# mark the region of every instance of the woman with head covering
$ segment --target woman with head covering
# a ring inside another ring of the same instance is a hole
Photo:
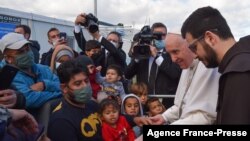
[[[74,54],[72,49],[69,47],[65,45],[61,45],[57,46],[53,52],[52,56],[51,61],[50,67],[53,72],[55,73],[57,71],[55,71],[58,66],[62,63],[73,58],[74,58]]]
[[[79,56],[76,59],[77,62],[82,65],[87,67],[89,72],[89,78],[93,93],[92,92],[92,97],[95,99],[97,99],[97,95],[100,90],[101,90],[101,86],[96,82],[96,75],[97,71],[93,61],[90,57],[83,55]]]

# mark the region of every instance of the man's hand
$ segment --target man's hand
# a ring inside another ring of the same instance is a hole
[[[86,14],[84,13],[82,13],[78,15],[77,16],[75,20],[75,25],[77,25],[84,24],[86,21]]]
[[[1,90],[0,93],[0,104],[8,108],[13,108],[16,104],[17,99],[16,92],[14,90],[8,89],[6,90]]]
[[[157,55],[157,51],[156,47],[155,47],[151,45],[149,45],[150,47],[151,55],[154,57],[158,56]]]
[[[94,39],[99,40],[99,39],[101,36],[99,32],[100,31],[96,31],[95,33],[88,32],[93,36]]]
[[[38,82],[34,84],[33,84],[30,88],[35,91],[42,91],[46,88],[45,87],[43,82]]]
[[[152,125],[153,124],[151,120],[147,117],[136,117],[135,116],[134,121],[136,124],[136,125],[141,127],[143,125]]]
[[[11,125],[24,131],[24,133],[29,134],[37,133],[39,129],[38,128],[38,124],[32,115],[28,113],[28,112],[24,110],[8,109],[10,112],[12,116],[12,118]]]
[[[149,117],[149,118],[153,124],[154,125],[161,125],[165,123],[165,121],[162,115],[160,114],[158,115],[157,115],[153,117]]]

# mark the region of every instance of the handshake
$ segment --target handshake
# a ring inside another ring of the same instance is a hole
[[[134,120],[135,124],[141,127],[141,126],[146,125],[162,125],[166,123],[166,122],[161,114],[160,114],[158,115],[157,115],[153,117],[135,117]]]

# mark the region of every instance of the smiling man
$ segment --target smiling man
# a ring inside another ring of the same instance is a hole
[[[183,69],[176,93],[175,101],[173,106],[168,109],[162,114],[151,118],[155,124],[161,124],[165,122],[171,124],[213,124],[215,120],[216,116],[216,108],[218,89],[219,74],[216,69],[208,69],[197,59],[195,54],[191,52],[188,48],[188,43],[178,34],[173,34],[169,33],[166,38],[166,44],[167,42],[166,51],[170,54],[172,61],[176,63]]]

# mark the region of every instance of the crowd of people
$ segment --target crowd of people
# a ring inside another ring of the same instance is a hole
[[[85,27],[93,39],[86,41],[80,25],[86,25],[87,14],[78,14],[75,20],[74,35],[81,52],[77,52],[67,44],[67,39],[60,37],[60,30],[54,27],[47,32],[48,41],[51,46],[48,52],[42,54],[40,59],[40,46],[37,41],[29,40],[31,33],[30,27],[23,25],[17,25],[14,32],[4,35],[0,41],[0,47],[3,57],[0,63],[0,69],[7,65],[19,69],[9,87],[0,91],[0,139],[4,141],[20,141],[24,140],[33,141],[37,140],[44,141],[62,141],[99,140],[132,141],[142,136],[142,125],[184,125],[189,124],[193,125],[232,124],[250,124],[250,111],[248,106],[249,78],[250,63],[247,61],[250,51],[247,47],[250,40],[248,36],[242,38],[236,42],[225,19],[217,9],[208,6],[197,9],[186,19],[181,28],[181,34],[169,33],[165,24],[158,22],[153,24],[150,29],[150,33],[158,37],[142,44],[141,37],[134,40],[132,52],[140,47],[148,47],[149,56],[142,58],[131,56],[131,62],[126,64],[126,54],[122,48],[122,35],[115,31],[110,32],[106,38],[101,35],[99,30],[93,31]],[[171,94],[175,95],[175,99],[161,99],[153,96]]]

